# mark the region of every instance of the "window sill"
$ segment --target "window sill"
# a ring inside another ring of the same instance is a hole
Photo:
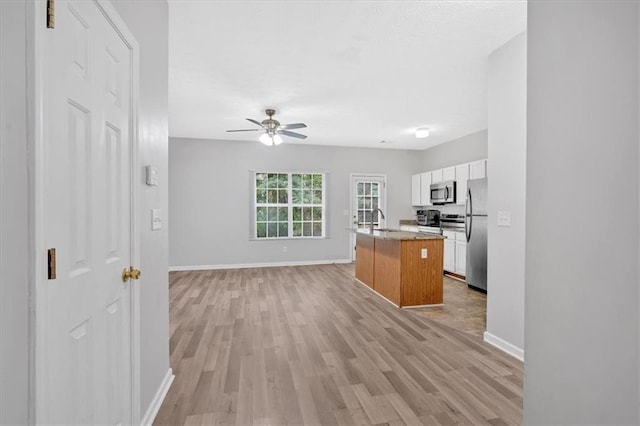
[[[320,240],[329,239],[329,237],[325,236],[322,237],[281,237],[263,238],[251,237],[250,236],[249,241],[285,241],[306,240]]]

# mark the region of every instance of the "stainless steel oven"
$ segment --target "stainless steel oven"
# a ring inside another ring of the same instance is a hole
[[[431,184],[430,189],[430,197],[431,203],[435,205],[452,203],[456,203],[456,182],[452,180],[439,183]]]

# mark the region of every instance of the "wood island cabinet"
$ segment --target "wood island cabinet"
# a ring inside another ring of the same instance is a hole
[[[392,238],[381,236],[389,233],[376,233],[376,235],[358,234],[356,240],[357,253],[356,262],[356,278],[363,283],[399,307],[443,304],[443,250],[444,240],[440,237],[417,239],[406,232],[407,238],[403,239],[399,234]],[[422,254],[426,249],[426,259]]]
[[[374,238],[365,238],[358,235],[356,239],[356,278],[368,286],[373,288],[374,272]]]

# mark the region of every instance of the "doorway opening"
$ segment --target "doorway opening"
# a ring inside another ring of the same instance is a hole
[[[351,212],[352,228],[367,228],[372,225],[376,229],[385,227],[385,219],[378,210],[386,211],[386,175],[370,174],[351,174],[351,182],[350,186],[351,190]],[[350,244],[351,260],[355,262],[356,256],[356,252],[355,248],[356,240],[356,235],[351,233]]]

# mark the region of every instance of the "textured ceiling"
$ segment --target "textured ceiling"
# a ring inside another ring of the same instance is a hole
[[[243,118],[264,119],[264,109],[271,106],[277,110],[275,118],[284,123],[305,122],[309,127],[301,131],[309,136],[304,142],[285,137],[285,143],[388,148],[423,149],[487,128],[487,57],[494,50],[524,30],[526,26],[526,1],[185,1],[170,1],[170,73],[169,102],[170,136],[214,139],[257,140],[258,133],[225,133],[226,129],[240,129],[253,127]],[[431,137],[417,140],[412,131],[419,126],[430,127]]]

